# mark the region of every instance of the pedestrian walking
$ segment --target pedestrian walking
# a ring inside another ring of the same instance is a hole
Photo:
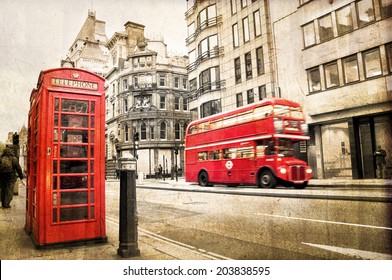
[[[384,171],[386,163],[385,156],[386,158],[386,151],[382,149],[383,148],[379,145],[377,148],[377,149],[374,154],[376,165],[378,172],[377,178],[383,178],[384,176]]]
[[[1,198],[2,208],[10,208],[10,203],[13,198],[13,192],[15,183],[17,179],[17,174],[20,179],[23,179],[23,173],[20,165],[17,159],[13,154],[12,150],[9,148],[5,148],[4,152],[0,158],[0,180]]]
[[[158,173],[160,180],[162,177],[162,173],[163,169],[161,164],[159,164],[158,169]]]

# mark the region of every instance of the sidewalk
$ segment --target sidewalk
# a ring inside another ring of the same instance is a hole
[[[15,195],[11,203],[11,209],[0,208],[0,259],[3,260],[202,260],[217,259],[217,256],[207,252],[200,251],[196,248],[170,240],[150,232],[139,229],[138,247],[140,251],[140,257],[123,258],[118,255],[117,251],[119,244],[119,227],[118,222],[108,218],[106,220],[106,231],[108,239],[107,243],[48,249],[39,250],[35,248],[24,228],[25,222],[25,187],[20,183],[19,195]]]

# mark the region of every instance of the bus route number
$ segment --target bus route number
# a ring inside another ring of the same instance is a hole
[[[233,166],[233,162],[231,161],[227,161],[225,165],[228,170],[231,170]]]

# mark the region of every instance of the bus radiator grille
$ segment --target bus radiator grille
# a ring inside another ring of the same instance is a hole
[[[304,181],[305,179],[305,166],[291,166],[290,169],[290,173],[289,173],[291,177],[291,181]]]

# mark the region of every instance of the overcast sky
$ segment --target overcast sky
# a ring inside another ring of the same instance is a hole
[[[113,0],[109,1],[105,0],[0,0],[0,138],[0,142],[6,142],[8,132],[19,131],[23,124],[27,125],[30,92],[36,85],[40,70],[60,67],[60,61],[64,58],[86,19],[89,10],[96,11],[96,18],[106,22],[106,34],[109,39],[116,31],[124,31],[124,25],[128,20],[145,25],[145,33],[146,37],[162,36],[168,47],[168,51],[182,55],[187,53],[185,44],[186,32],[186,23],[184,14],[187,8],[186,0]]]

